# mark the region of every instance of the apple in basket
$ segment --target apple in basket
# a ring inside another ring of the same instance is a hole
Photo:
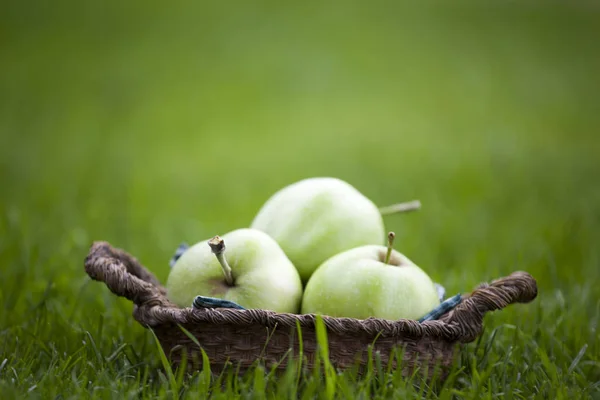
[[[171,270],[166,285],[168,298],[180,307],[190,307],[196,295],[214,297],[234,302],[245,308],[265,309],[279,312],[298,313],[302,296],[302,284],[299,274],[292,263],[274,239],[262,231],[247,228],[230,231],[222,237],[216,236],[211,239],[202,241],[192,246],[181,255]]]
[[[372,245],[361,246],[338,254],[330,258],[317,268],[305,287],[301,311],[305,314],[320,314],[335,317],[347,317],[361,319],[372,317],[394,320],[403,319],[419,319],[441,303],[434,283],[427,274],[404,255],[392,248],[394,233],[390,232],[388,236],[388,246]]]
[[[382,215],[397,212],[410,211],[420,207],[420,203],[416,201],[385,207],[380,209],[369,199],[347,182],[334,177],[313,177],[296,182],[279,190],[266,201],[254,218],[250,227],[267,233],[276,240],[298,270],[305,284],[317,267],[333,255],[359,246],[371,244],[385,244],[385,230]]]

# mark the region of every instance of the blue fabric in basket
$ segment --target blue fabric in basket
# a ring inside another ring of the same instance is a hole
[[[197,309],[210,308],[231,308],[245,310],[245,308],[238,304],[232,301],[217,298],[202,296],[196,296],[192,304],[192,307]],[[454,296],[442,302],[442,303],[420,319],[417,321],[422,322],[430,320],[435,320],[449,311],[459,304],[462,299],[462,295],[458,294]]]
[[[443,301],[446,292],[444,287],[436,282],[435,286],[441,303],[435,308],[427,314],[417,321],[422,322],[437,319],[457,306],[462,301],[462,296],[458,294]],[[197,309],[210,308],[231,308],[245,310],[245,308],[234,302],[217,298],[202,296],[196,296],[192,304],[192,307]],[[178,260],[190,246],[185,243],[181,243],[176,250],[169,263],[170,267],[172,268]]]
[[[417,321],[422,322],[430,320],[435,320],[451,310],[455,307],[461,302],[462,298],[461,294],[458,294],[444,301],[439,305],[423,317]]]
[[[174,254],[170,260],[169,264],[171,268],[174,266],[177,261],[190,246],[186,243],[181,243],[176,250]]]
[[[197,309],[208,308],[232,308],[236,309],[245,310],[245,308],[238,304],[232,301],[217,298],[202,296],[196,296],[192,304],[192,307]]]

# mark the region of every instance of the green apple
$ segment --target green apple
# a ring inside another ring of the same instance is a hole
[[[267,233],[276,240],[298,270],[305,284],[316,268],[327,259],[336,254],[362,245],[375,244],[383,245],[385,241],[385,230],[382,215],[397,212],[409,211],[420,207],[419,201],[390,206],[380,209],[368,198],[350,184],[337,178],[327,177],[313,177],[296,182],[279,190],[266,201],[253,220],[250,227]]]
[[[367,245],[348,250],[332,257],[319,266],[306,285],[301,309],[303,314],[318,314],[336,317],[345,317],[361,319],[372,317],[392,320],[405,319],[416,320],[429,312],[441,303],[434,283],[424,271],[405,256],[392,248],[394,234],[390,232],[388,247],[380,245]]]
[[[262,231],[246,228],[230,231],[222,237],[216,236],[211,239],[202,241],[192,246],[184,252],[171,269],[166,285],[168,298],[180,307],[190,307],[196,295],[214,297],[235,302],[245,308],[271,310],[284,313],[295,313],[299,311],[302,295],[302,283],[297,270],[274,239]]]

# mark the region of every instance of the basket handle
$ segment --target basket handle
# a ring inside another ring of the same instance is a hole
[[[115,294],[128,299],[138,306],[152,306],[156,305],[167,306],[171,305],[166,296],[166,291],[155,276],[140,264],[137,259],[120,249],[113,248],[108,242],[98,241],[93,243],[84,262],[85,270],[92,279],[103,282]]]
[[[481,333],[483,329],[483,318],[486,312],[499,310],[515,303],[527,303],[533,301],[537,296],[537,285],[536,281],[529,273],[521,271],[517,271],[506,277],[493,281],[489,284],[483,283],[471,293],[465,295],[463,301],[441,319],[448,324],[453,325],[461,331],[460,336],[462,342],[469,342],[475,340]]]

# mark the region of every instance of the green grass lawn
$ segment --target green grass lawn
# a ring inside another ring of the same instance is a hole
[[[482,339],[462,348],[447,384],[426,387],[374,368],[364,380],[348,372],[328,377],[339,398],[383,398],[600,398],[600,94],[599,9],[590,2],[546,3],[469,3],[406,5],[398,2],[258,3],[176,2],[161,6],[144,2],[12,2],[2,5],[0,25],[0,399],[160,398],[176,392],[187,398],[200,398],[212,388],[214,398],[326,398],[328,385],[320,375],[275,379],[259,370],[211,384],[202,372],[173,385],[164,371],[153,336],[131,318],[132,304],[86,276],[82,263],[93,240],[104,240],[133,254],[164,282],[169,272],[168,261],[180,241],[192,243],[248,225],[264,201],[278,188],[309,176],[335,176],[349,181],[379,205],[417,198],[424,204],[421,212],[386,217],[387,229],[396,231],[396,246],[454,294],[522,269],[536,277],[540,293],[534,302],[487,315]]]

